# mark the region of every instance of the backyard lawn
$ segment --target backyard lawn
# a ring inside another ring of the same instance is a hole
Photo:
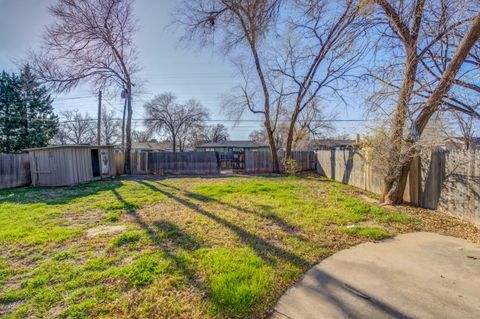
[[[294,177],[249,177],[120,179],[64,188],[28,188],[0,191],[0,315],[9,318],[41,317],[48,318],[126,317],[133,318],[263,318],[286,289],[300,279],[303,273],[316,263],[337,251],[365,241],[381,240],[398,233],[424,229],[464,236],[475,232],[473,226],[442,215],[407,209],[387,210],[376,206],[368,195],[354,188],[314,176]],[[438,215],[435,221],[429,215]]]

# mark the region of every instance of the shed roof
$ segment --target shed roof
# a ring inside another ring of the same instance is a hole
[[[243,140],[245,141],[231,141],[213,142],[201,144],[196,147],[200,147],[205,148],[224,147],[228,147],[249,148],[268,147],[268,145],[260,144],[257,143],[253,141],[248,141]]]
[[[24,149],[24,151],[31,151],[38,150],[51,149],[70,148],[112,148],[115,146],[113,145],[84,145],[73,144],[69,145],[53,145],[45,147],[32,148]]]
[[[146,149],[157,150],[161,150],[165,151],[168,147],[167,143],[157,142],[133,142],[132,145],[132,149]]]

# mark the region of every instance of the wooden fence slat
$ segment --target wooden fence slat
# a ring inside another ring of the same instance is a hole
[[[480,163],[479,158],[480,151],[450,151],[437,150],[413,159],[404,196],[404,200],[413,204],[430,209],[439,209],[450,212],[458,217],[480,225]],[[340,182],[358,187],[381,195],[383,188],[383,176],[366,162],[360,153],[349,150],[323,150],[316,152],[318,173]]]
[[[219,163],[215,152],[181,152],[177,153],[165,152],[132,152],[131,157],[131,166],[132,174],[157,174],[161,175],[166,174],[218,174],[220,171]],[[120,152],[115,155],[116,168],[117,174],[123,173],[123,158],[123,153]]]
[[[26,186],[30,185],[31,181],[30,172],[30,166],[28,154],[0,154],[0,189],[3,189],[17,187]]]
[[[258,151],[245,151],[245,171],[248,173],[270,173],[273,171],[273,167],[272,160],[270,152]],[[292,154],[292,159],[295,160],[298,168],[301,171],[315,170],[316,164],[315,153],[310,151],[293,151]],[[283,161],[285,157],[284,152],[279,152],[280,169],[282,172],[286,170],[283,165]]]

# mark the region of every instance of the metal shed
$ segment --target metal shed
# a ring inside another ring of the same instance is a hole
[[[101,179],[101,178],[115,175],[115,167],[114,146],[69,145],[62,145],[39,148],[28,149],[30,162],[32,186],[60,186],[73,185]]]

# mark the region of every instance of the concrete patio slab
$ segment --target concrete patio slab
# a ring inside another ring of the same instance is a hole
[[[401,235],[379,243],[367,243],[336,253],[308,271],[301,281],[286,292],[278,302],[271,317],[277,319],[337,318],[480,318],[480,245],[474,244],[465,240],[431,233],[422,232]]]

